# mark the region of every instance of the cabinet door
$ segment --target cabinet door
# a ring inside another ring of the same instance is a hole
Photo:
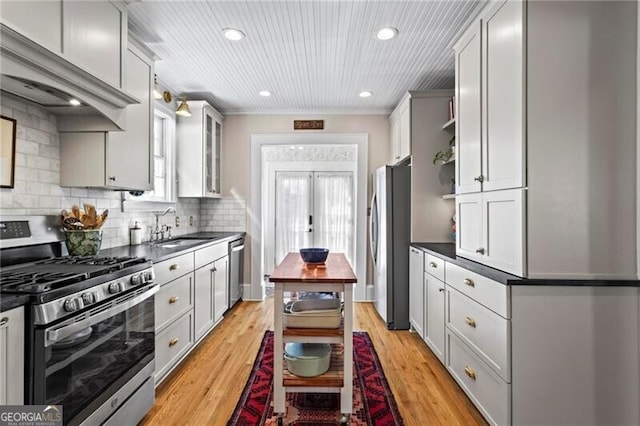
[[[482,193],[483,241],[482,247],[484,251],[482,262],[487,265],[519,276],[524,276],[524,228],[525,202],[524,189],[507,190]]]
[[[426,342],[441,362],[445,363],[445,286],[443,282],[427,273],[424,274],[425,300],[426,311],[425,314],[425,340]]]
[[[483,181],[482,185],[483,191],[524,187],[524,164],[525,160],[523,114],[524,102],[523,31],[523,2],[508,0],[497,5],[490,12],[484,22],[483,69],[484,82],[483,89],[484,106],[483,111],[483,126],[484,132],[482,146]]]
[[[20,307],[4,312],[0,312],[0,405],[23,405],[24,395],[24,308]]]
[[[397,114],[392,114],[390,117],[390,135],[391,155],[391,159],[390,164],[393,164],[400,159],[400,134],[398,116]]]
[[[424,252],[410,246],[409,251],[409,320],[415,331],[424,339],[424,289],[423,285],[424,265]]]
[[[205,106],[203,109],[203,117],[204,127],[203,131],[204,155],[204,182],[205,196],[211,196],[215,197],[220,195],[220,149],[222,125],[220,121],[214,115],[212,108]]]
[[[195,339],[196,341],[205,335],[214,325],[214,278],[215,270],[213,262],[195,271],[194,314],[194,321]]]
[[[71,133],[61,132],[59,137],[60,139],[60,156],[61,160],[60,175],[60,186],[79,187],[105,187],[107,178],[105,166],[106,162],[106,149],[107,139],[109,134],[105,132],[77,132]]]
[[[214,317],[215,322],[219,321],[228,308],[228,256],[222,258],[214,261],[214,308],[215,312]]]
[[[112,2],[104,1],[65,1],[63,6],[63,55],[97,77],[116,87],[124,87],[121,77],[122,69],[122,60],[126,44],[127,30],[126,9],[122,10]]]
[[[457,193],[480,192],[482,177],[481,160],[481,25],[480,21],[472,26],[460,41],[460,46],[456,53],[456,99],[457,105],[456,132],[456,175]]]
[[[461,256],[482,262],[483,243],[482,234],[483,230],[482,209],[482,193],[470,194],[458,195],[456,198],[457,233],[456,244],[456,253]]]
[[[33,41],[58,54],[62,54],[62,0],[56,0],[33,1],[15,0],[8,1],[3,0],[1,7],[2,11],[1,21]]]
[[[411,100],[409,97],[401,106],[399,112],[399,156],[398,160],[404,159],[411,154]]]
[[[109,137],[107,149],[107,186],[118,188],[145,190],[153,190],[153,142],[152,138],[153,112],[151,92],[153,81],[153,66],[152,62],[131,46],[127,53],[126,90],[140,100],[140,104],[129,105],[126,109],[127,121],[126,131],[118,132],[109,132]]]

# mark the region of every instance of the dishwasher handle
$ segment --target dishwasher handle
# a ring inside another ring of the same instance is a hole
[[[231,251],[233,252],[237,252],[243,250],[244,250],[245,245],[243,244],[232,248]]]

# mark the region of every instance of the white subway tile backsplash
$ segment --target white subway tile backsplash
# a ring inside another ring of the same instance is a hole
[[[17,138],[16,143],[16,152],[23,153],[28,155],[32,155],[34,156],[39,154],[39,148],[40,144],[36,142],[29,141],[21,138]],[[21,127],[18,125],[18,129]]]
[[[27,128],[26,135],[26,139],[40,144],[48,145],[52,145],[51,137],[51,133],[50,133],[33,128]]]

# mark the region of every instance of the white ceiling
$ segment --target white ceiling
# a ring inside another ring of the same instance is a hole
[[[129,0],[129,29],[159,57],[155,67],[159,83],[177,94],[187,94],[190,99],[206,99],[222,113],[327,111],[338,112],[383,112],[392,110],[407,90],[449,89],[454,87],[454,56],[450,45],[485,0],[433,1],[302,0],[294,1],[148,1]],[[392,40],[380,41],[374,35],[382,26],[394,26],[400,34]],[[240,28],[247,36],[236,43],[225,39],[221,30],[227,27]],[[364,90],[374,92],[370,98],[359,98],[358,93]],[[273,95],[265,99],[257,93],[267,89]]]

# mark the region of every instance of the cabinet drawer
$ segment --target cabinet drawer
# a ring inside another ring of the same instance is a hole
[[[506,425],[511,424],[510,419],[510,385],[504,381],[487,366],[461,341],[454,335],[449,332],[447,333],[448,347],[447,368],[452,375],[489,422],[496,425]]]
[[[211,245],[195,251],[195,269],[199,268],[220,258],[228,254],[228,244],[229,243],[225,242]]]
[[[178,361],[189,351],[193,344],[193,320],[192,311],[189,311],[160,333],[156,334],[155,343],[155,356],[156,384],[159,383]]]
[[[448,314],[447,323],[448,328],[459,336],[462,340],[476,351],[485,362],[490,366],[506,381],[510,382],[510,353],[509,349],[510,321],[505,319],[457,291],[447,287]]]
[[[442,281],[446,280],[445,279],[445,261],[439,258],[429,254],[425,254],[425,259],[424,266],[425,272],[426,272]]]
[[[153,265],[155,275],[158,283],[162,285],[177,278],[193,271],[194,269],[194,254],[191,252],[163,261],[157,263]]]
[[[189,274],[182,277],[162,286],[155,298],[155,316],[156,330],[159,330],[173,321],[177,317],[193,306],[193,274]]]
[[[506,318],[510,318],[510,313],[508,303],[508,286],[502,284],[458,266],[447,262],[446,263],[445,283],[449,285],[500,315]]]

